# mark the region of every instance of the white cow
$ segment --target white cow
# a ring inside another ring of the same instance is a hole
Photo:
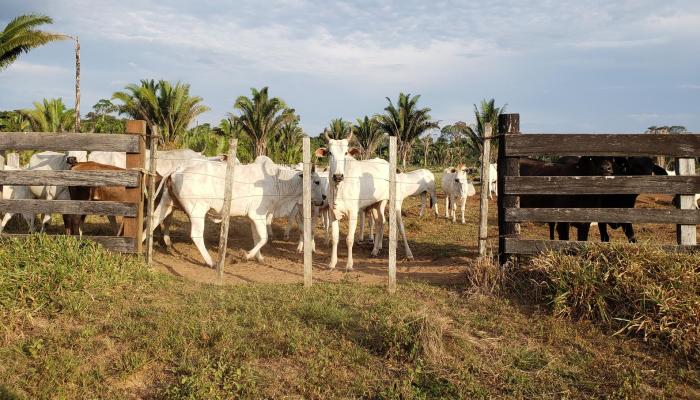
[[[452,218],[452,222],[456,222],[456,205],[459,200],[461,207],[461,222],[465,225],[465,217],[464,217],[466,201],[467,197],[475,194],[475,190],[468,177],[468,167],[464,164],[459,164],[456,168],[452,167],[445,169],[442,176],[442,187],[446,197],[446,218]]]
[[[695,194],[693,204],[696,209],[700,208],[698,206],[698,202],[700,199],[700,194]],[[671,171],[667,170],[668,175],[675,176],[676,174],[675,170]]]
[[[493,194],[498,195],[498,187],[497,183],[498,181],[497,164],[491,163],[489,166],[489,183],[488,187],[489,193],[489,199],[493,199]],[[484,184],[482,179],[482,188]]]
[[[69,151],[65,153],[51,152],[44,152],[35,154],[31,157],[28,170],[42,170],[46,171],[53,170],[69,170],[71,166],[67,161],[67,157],[75,157],[78,162],[83,162],[87,161],[87,152],[83,151]],[[31,194],[37,199],[56,200],[70,200],[70,194],[67,186],[30,186],[29,189]],[[51,221],[51,214],[44,214],[42,218],[42,224],[40,232],[43,233],[47,224]]]
[[[3,186],[2,197],[4,200],[34,199],[35,197],[30,192],[28,186],[18,186],[7,185]],[[34,225],[35,219],[35,214],[31,213],[23,213],[23,216],[29,227],[29,233],[35,233],[35,229]],[[0,232],[1,234],[6,225],[14,214],[6,212],[0,224]],[[10,166],[3,166],[5,171],[21,170],[21,168],[17,168]]]
[[[377,210],[375,216],[378,220],[380,233],[384,222],[384,214],[378,212],[388,201],[389,184],[389,171],[388,164],[356,160],[352,157],[359,154],[359,149],[349,148],[348,144],[352,137],[352,131],[347,139],[337,140],[329,138],[327,132],[323,131],[329,144],[328,148],[320,148],[315,152],[318,157],[329,156],[329,177],[328,194],[330,211],[332,246],[331,258],[328,268],[333,270],[337,263],[337,246],[339,238],[339,221],[345,215],[348,219],[348,233],[346,241],[348,248],[348,257],[345,271],[352,271],[353,267],[352,251],[358,216],[360,209],[371,207]],[[379,251],[378,247],[379,237],[376,237],[372,255],[376,256]]]
[[[302,175],[297,171],[285,170],[281,169],[265,156],[259,156],[254,163],[236,167],[234,175],[233,198],[231,205],[230,216],[246,216],[250,220],[255,247],[243,257],[247,260],[255,256],[258,261],[264,261],[259,249],[268,242],[266,223],[268,214],[287,216],[302,194]],[[167,186],[160,203],[154,213],[153,227],[157,226],[172,210],[175,205],[188,215],[191,225],[191,238],[199,250],[207,265],[214,267],[214,263],[206,249],[203,238],[205,216],[217,222],[221,222],[225,184],[226,165],[222,163],[201,162],[192,164],[177,170],[163,179]]]

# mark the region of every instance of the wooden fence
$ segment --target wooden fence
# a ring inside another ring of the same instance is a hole
[[[127,121],[125,135],[79,133],[0,133],[0,191],[4,185],[41,186],[122,186],[126,188],[126,202],[98,201],[50,200],[4,200],[0,198],[0,211],[14,213],[37,213],[124,216],[124,237],[104,236],[83,236],[103,245],[113,251],[125,253],[142,252],[143,212],[143,188],[140,173],[137,169],[143,169],[145,162],[145,143],[146,125],[144,121]],[[31,170],[3,171],[6,150],[47,150],[63,151],[106,151],[127,152],[126,161],[127,171],[79,171],[61,170],[57,171]]]
[[[579,246],[582,242],[568,241],[528,240],[520,238],[520,222],[585,222],[660,223],[677,224],[677,243],[683,246],[696,246],[696,225],[700,223],[700,212],[693,207],[693,193],[700,193],[700,176],[695,175],[695,157],[700,156],[700,135],[688,134],[667,135],[631,134],[520,134],[519,114],[506,114],[499,117],[498,189],[499,251],[501,263],[506,262],[511,254],[533,254],[548,249],[558,249]],[[519,158],[527,156],[566,156],[570,155],[601,156],[665,156],[676,157],[676,176],[564,176],[558,177],[536,176],[520,177]],[[555,208],[520,208],[519,195],[575,195],[579,194],[661,194],[678,195],[680,199],[679,209]]]

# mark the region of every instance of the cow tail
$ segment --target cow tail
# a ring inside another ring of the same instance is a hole
[[[426,192],[427,194],[430,198],[430,208],[432,209],[434,206],[433,197],[432,193]]]
[[[182,166],[171,169],[167,172],[163,177],[155,193],[154,194],[154,198],[158,198],[161,191],[164,185],[170,186],[169,182],[171,178],[171,176],[179,170],[183,168]]]
[[[668,175],[667,171],[663,168],[657,165],[654,165],[653,170],[652,170],[654,175]]]

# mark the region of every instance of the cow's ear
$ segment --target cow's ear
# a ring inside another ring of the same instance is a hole
[[[456,168],[451,168],[450,171],[450,173],[455,173],[457,172]]]
[[[399,174],[401,173],[400,169],[396,168],[396,173]]]
[[[327,156],[328,152],[327,148],[320,148],[316,150],[315,155],[320,158],[320,157],[324,157]]]
[[[227,162],[228,158],[228,155],[226,154],[219,154],[218,156],[221,162]]]
[[[68,164],[73,165],[73,166],[78,164],[78,162],[77,157],[71,156],[69,158],[68,156],[66,160]]]
[[[316,165],[317,164],[313,163],[311,165],[311,171],[312,173],[316,171]]]
[[[348,150],[348,154],[354,157],[359,156],[360,154],[360,150],[356,148],[353,147]]]

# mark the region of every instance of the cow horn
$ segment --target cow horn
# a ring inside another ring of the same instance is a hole
[[[353,136],[353,129],[351,125],[349,129],[349,134],[347,138],[346,139],[349,143],[352,140]]]
[[[324,128],[324,136],[327,141],[330,142],[331,139],[330,138],[328,134],[327,128]]]

